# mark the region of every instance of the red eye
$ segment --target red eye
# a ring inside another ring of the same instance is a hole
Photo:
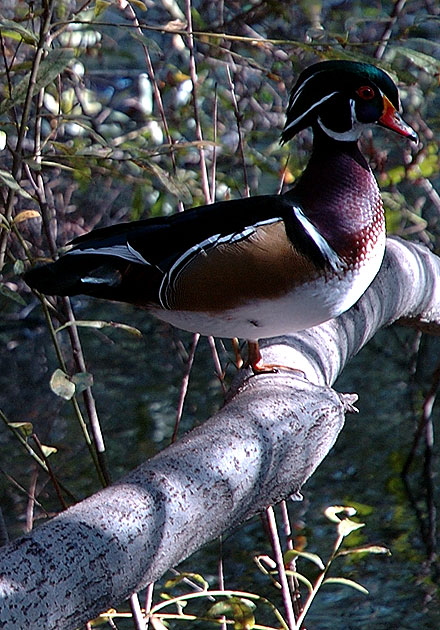
[[[356,90],[356,92],[361,99],[366,100],[370,100],[374,98],[375,96],[375,92],[373,88],[369,86],[362,86]]]

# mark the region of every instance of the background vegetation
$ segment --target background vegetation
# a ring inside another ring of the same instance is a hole
[[[132,308],[75,298],[73,308],[67,300],[41,301],[21,282],[20,273],[31,263],[53,257],[68,240],[95,227],[178,211],[209,201],[273,192],[293,182],[307,162],[311,137],[307,131],[288,147],[278,143],[290,87],[301,69],[320,59],[347,58],[378,63],[399,81],[406,119],[419,131],[421,142],[415,147],[378,128],[362,142],[383,189],[389,231],[439,249],[439,143],[440,9],[435,1],[359,2],[241,2],[210,0],[121,2],[13,1],[2,3],[0,46],[3,61],[0,118],[1,237],[0,336],[1,469],[0,491],[7,531],[13,537],[119,476],[211,413],[221,403],[227,380],[234,372],[229,345],[197,339],[156,322]],[[438,626],[436,512],[433,480],[438,471],[433,439],[433,412],[439,377],[438,340],[392,329],[379,335],[344,374],[339,388],[360,393],[362,415],[350,421],[331,455],[305,489],[305,501],[289,506],[297,547],[328,552],[334,543],[320,511],[330,503],[356,502],[374,540],[385,543],[395,554],[389,559],[346,560],[341,573],[367,583],[373,598],[339,588],[325,591],[310,613],[310,623],[320,628],[334,627],[407,627],[431,628]],[[185,563],[185,570],[202,572],[211,584],[260,592],[280,604],[278,590],[251,565],[254,552],[271,554],[271,544],[259,522],[251,522],[223,543],[224,582],[218,578],[219,547],[213,546]],[[364,540],[355,532],[348,540],[355,546]],[[131,621],[117,621],[118,628],[133,627]],[[399,475],[404,468],[410,474],[405,485]],[[74,317],[89,325],[71,326]],[[226,370],[225,386],[218,376]]]

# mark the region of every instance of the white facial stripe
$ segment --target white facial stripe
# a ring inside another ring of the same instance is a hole
[[[337,132],[326,127],[320,118],[318,118],[318,123],[323,131],[330,137],[334,139],[334,140],[351,142],[353,141],[357,141],[361,135],[363,131],[369,125],[365,125],[356,121],[354,123],[351,129],[344,132]]]
[[[167,291],[176,281],[185,268],[196,256],[206,254],[206,250],[214,246],[225,243],[231,243],[238,242],[250,236],[259,226],[266,225],[280,221],[282,217],[277,217],[261,221],[246,227],[240,232],[235,233],[222,236],[219,234],[214,235],[195,245],[184,252],[175,262],[164,277],[159,290],[159,299],[160,303],[163,308],[169,308],[167,297]]]
[[[357,121],[355,107],[355,102],[353,98],[349,100],[350,105],[351,119],[351,128],[346,131],[342,132],[337,132],[333,130],[326,127],[319,116],[317,121],[323,131],[330,137],[336,140],[341,141],[353,141],[358,140],[361,134],[363,129],[363,125]]]
[[[314,103],[309,109],[304,112],[294,120],[289,123],[284,129],[284,133],[290,129],[291,127],[295,126],[306,116],[317,107],[329,99],[333,96],[339,92],[335,91],[325,96],[317,102]],[[291,107],[289,107],[290,112]],[[293,107],[293,102],[292,105]]]
[[[299,97],[307,83],[312,79],[318,74],[322,72],[322,70],[313,74],[304,81],[299,88],[296,93],[289,106],[292,107],[296,101]]]

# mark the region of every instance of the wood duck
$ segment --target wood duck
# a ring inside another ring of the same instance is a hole
[[[399,97],[396,85],[385,72],[369,64],[342,60],[318,62],[301,73],[291,93],[281,142],[288,141],[304,128],[311,126],[314,134],[313,150],[309,163],[295,186],[285,194],[267,195],[215,203],[165,217],[148,219],[95,230],[72,241],[70,250],[54,263],[32,269],[25,274],[25,280],[33,288],[45,294],[68,295],[82,294],[134,304],[145,308],[160,319],[186,330],[221,337],[242,337],[249,341],[250,363],[254,372],[265,371],[258,346],[258,339],[286,334],[312,327],[337,316],[352,306],[366,290],[379,270],[385,248],[385,228],[381,196],[375,178],[356,144],[363,130],[376,123],[416,142],[417,134],[399,115]]]

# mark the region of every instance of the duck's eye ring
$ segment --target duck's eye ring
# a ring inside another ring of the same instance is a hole
[[[360,98],[367,101],[373,99],[375,96],[375,92],[373,88],[369,86],[360,86],[356,91],[356,92]]]

